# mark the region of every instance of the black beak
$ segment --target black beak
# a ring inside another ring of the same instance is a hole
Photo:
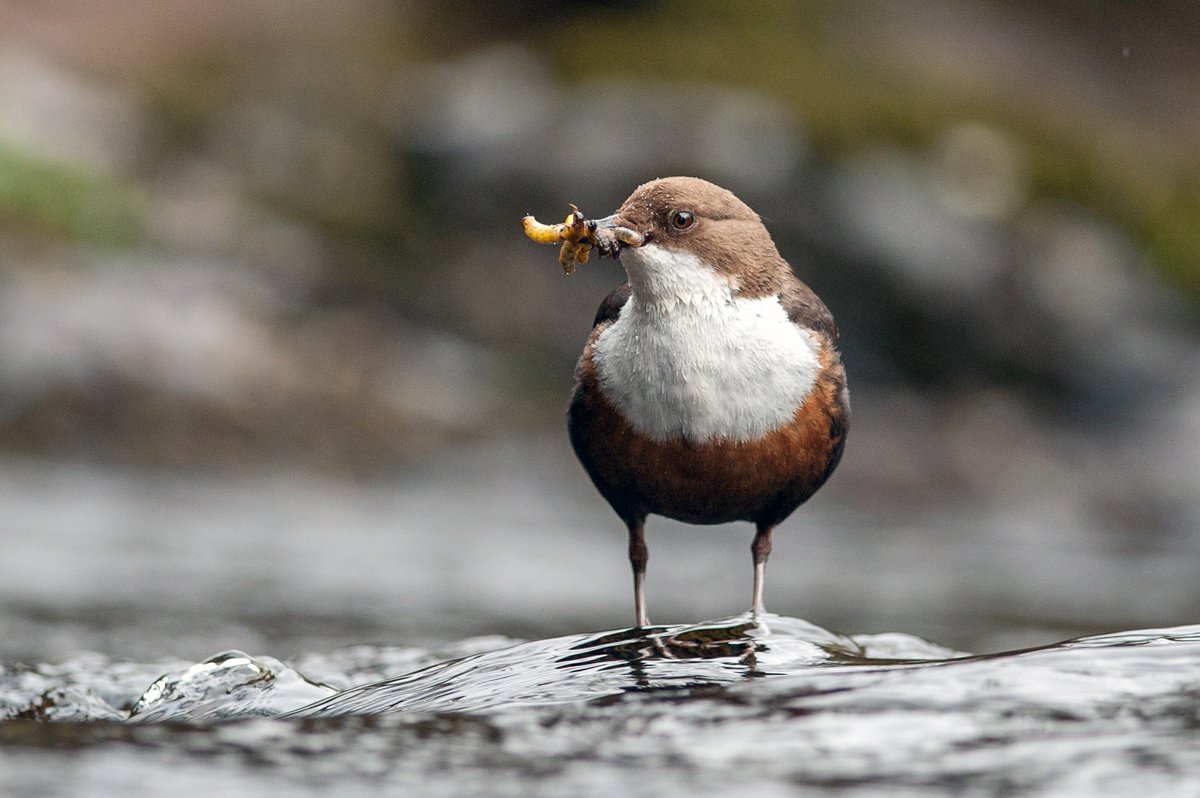
[[[599,250],[602,256],[613,258],[618,257],[622,247],[641,247],[645,242],[645,236],[633,230],[618,223],[617,215],[614,214],[604,218],[585,222],[589,231],[589,236],[594,244]]]

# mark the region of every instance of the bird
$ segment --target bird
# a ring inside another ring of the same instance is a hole
[[[817,294],[795,276],[758,215],[732,192],[697,177],[666,177],[641,184],[613,215],[587,223],[601,255],[619,259],[628,278],[601,302],[578,363],[567,415],[571,446],[593,484],[627,527],[637,629],[649,627],[645,595],[648,554],[644,531],[647,516],[656,515],[700,526],[745,521],[754,524],[752,617],[759,621],[766,612],[763,598],[766,567],[775,528],[825,483],[841,460],[850,418],[849,396],[835,319]]]

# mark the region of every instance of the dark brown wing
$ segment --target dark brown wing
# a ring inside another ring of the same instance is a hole
[[[781,497],[776,509],[778,519],[783,518],[824,484],[840,461],[849,427],[850,413],[849,395],[845,372],[838,349],[838,330],[832,314],[819,297],[801,281],[793,278],[780,293],[780,300],[792,322],[814,333],[821,343],[821,370],[813,395],[820,398],[816,405],[827,429],[825,464],[816,477],[806,484],[798,487],[795,493]]]
[[[615,320],[619,315],[621,309],[628,300],[631,294],[629,283],[623,283],[612,290],[601,303],[598,309],[593,322],[593,328],[609,321]]]
[[[838,342],[838,330],[832,314],[818,296],[800,280],[792,278],[780,293],[780,300],[791,321],[807,329],[822,333],[835,346]]]
[[[616,320],[631,294],[630,286],[625,282],[613,289],[601,303],[595,316],[592,331],[576,369],[576,382],[568,410],[568,430],[572,446],[580,462],[601,494],[628,525],[645,518],[646,512],[641,506],[640,500],[625,487],[619,473],[612,473],[599,463],[596,456],[597,445],[596,436],[604,436],[605,420],[612,412],[601,397],[594,366],[591,361],[592,348],[600,332],[599,327]]]

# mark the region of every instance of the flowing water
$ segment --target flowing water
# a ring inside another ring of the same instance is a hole
[[[1189,536],[1095,535],[1086,517],[1072,517],[1060,491],[1005,512],[946,509],[924,518],[879,517],[823,497],[782,528],[768,572],[768,604],[778,615],[602,632],[630,615],[631,593],[621,530],[602,503],[545,451],[504,448],[434,463],[390,483],[362,485],[296,478],[161,477],[35,463],[0,463],[0,796],[376,795],[794,795],[797,791],[861,795],[1200,795],[1200,625],[1092,635],[1194,616],[1197,543]],[[749,602],[749,528],[707,529],[652,523],[649,604],[652,619],[715,617]],[[822,626],[921,633],[839,634]],[[922,636],[980,653],[977,657],[924,641]]]
[[[431,652],[361,646],[289,663],[230,651],[201,663],[131,664],[87,656],[48,667],[5,670],[0,677],[0,706],[10,719],[0,723],[5,795],[208,795],[220,790],[253,795],[376,794],[381,785],[422,795],[547,795],[792,794],[798,785],[851,795],[1070,794],[1141,795],[1194,794],[1200,778],[1200,626],[1092,637],[1030,650],[987,656],[967,656],[900,634],[841,636],[792,617],[768,616],[761,625],[744,616],[713,623],[562,637],[525,643],[493,638],[467,640],[442,652],[463,654],[410,670]]]

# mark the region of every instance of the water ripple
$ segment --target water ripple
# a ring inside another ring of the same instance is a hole
[[[73,664],[0,670],[0,757],[6,761],[0,786],[22,791],[66,784],[44,767],[46,753],[68,747],[78,768],[103,761],[88,772],[93,780],[118,779],[127,795],[157,795],[220,755],[242,788],[260,793],[317,794],[334,783],[342,795],[368,794],[380,784],[433,795],[714,794],[736,790],[783,796],[800,785],[851,794],[1180,794],[1200,780],[1200,626],[1124,632],[1001,654],[967,656],[904,634],[843,636],[794,618],[769,616],[764,626],[744,616],[711,623],[569,636],[523,643],[496,638],[468,641],[443,653],[462,653],[404,674],[430,655],[367,647],[302,658],[306,667],[348,687],[338,691],[273,658],[229,652],[196,665],[177,664],[135,696],[130,675],[149,671],[86,657]]]

